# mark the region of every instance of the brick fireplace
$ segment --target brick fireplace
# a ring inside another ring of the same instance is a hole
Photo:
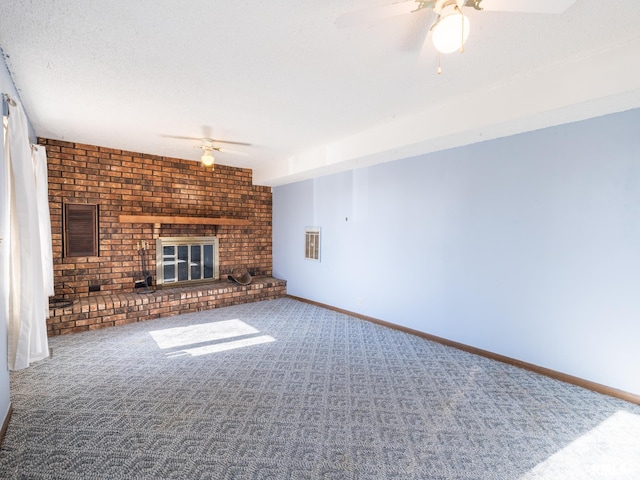
[[[47,147],[49,188],[56,295],[72,296],[76,299],[100,295],[132,292],[141,272],[138,251],[143,241],[148,248],[150,270],[155,278],[156,239],[160,237],[215,237],[219,243],[219,276],[224,280],[233,270],[246,269],[257,277],[270,277],[272,273],[272,235],[271,226],[272,204],[270,187],[252,185],[251,169],[217,165],[214,171],[203,169],[198,162],[118,150],[102,147],[40,138],[39,143]],[[98,206],[98,255],[87,257],[65,257],[63,253],[63,209],[65,204],[93,204]],[[60,332],[55,323],[67,322],[66,318],[52,318],[49,322],[49,333]],[[196,219],[191,223],[172,219]],[[144,217],[151,217],[152,221],[137,221]],[[157,223],[153,218],[162,218]]]

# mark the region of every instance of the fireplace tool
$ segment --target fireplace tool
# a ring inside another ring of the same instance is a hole
[[[147,259],[146,261],[148,247],[148,243],[143,240],[142,242],[138,242],[137,246],[140,263],[142,279],[140,280],[135,280],[135,286],[134,290],[138,293],[151,293],[156,290],[151,289],[153,283],[153,279],[147,267]]]

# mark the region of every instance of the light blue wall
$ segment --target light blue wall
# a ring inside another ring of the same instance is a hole
[[[640,395],[640,126],[640,109],[602,117],[275,188],[273,195],[273,237],[274,275],[288,280],[288,293],[439,336]],[[322,262],[304,259],[304,226],[322,227]]]

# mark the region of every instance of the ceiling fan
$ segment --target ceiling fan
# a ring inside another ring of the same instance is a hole
[[[247,156],[248,154],[244,152],[215,146],[214,143],[225,143],[229,144],[249,146],[251,144],[245,143],[216,140],[211,138],[201,138],[201,145],[195,147],[202,150],[204,152],[200,158],[203,167],[211,168],[213,170],[215,166],[215,159],[213,155],[214,151],[223,153],[227,153],[235,155]]]
[[[470,30],[470,23],[468,17],[464,15],[462,9],[466,7],[482,11],[495,11],[525,13],[537,13],[558,14],[563,12],[573,4],[576,0],[406,0],[384,6],[349,12],[338,17],[335,23],[338,27],[345,27],[372,22],[399,15],[416,12],[426,9],[432,9],[438,17],[429,29],[435,49],[440,53],[451,53],[457,50],[462,52]]]
[[[246,152],[230,149],[224,147],[216,146],[216,144],[226,144],[242,146],[252,146],[248,143],[231,141],[220,140],[208,137],[199,138],[195,137],[168,135],[161,135],[166,138],[172,138],[186,140],[194,140],[200,142],[200,145],[195,146],[195,148],[201,149],[203,153],[200,160],[203,167],[214,169],[215,167],[215,159],[213,155],[213,151],[243,156],[248,156]]]

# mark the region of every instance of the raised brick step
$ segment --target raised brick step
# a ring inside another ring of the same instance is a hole
[[[56,335],[97,329],[179,314],[205,310],[238,304],[278,298],[286,296],[286,281],[270,277],[255,277],[250,285],[244,286],[226,280],[212,283],[186,287],[161,289],[151,293],[139,293],[132,292],[122,293],[96,294],[78,298],[70,307],[50,309],[50,317],[47,321],[48,335]]]

